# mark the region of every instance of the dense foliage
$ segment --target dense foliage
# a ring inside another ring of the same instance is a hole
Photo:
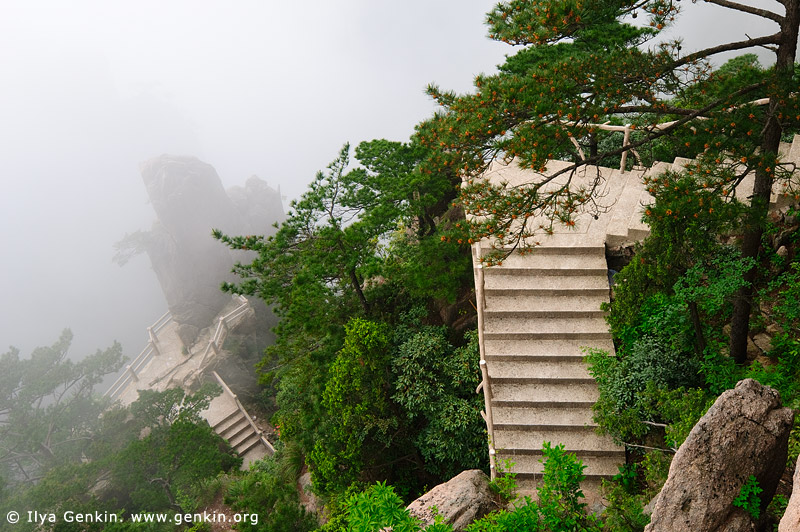
[[[66,329],[52,346],[36,348],[28,357],[20,357],[19,350],[14,348],[0,356],[0,479],[10,491],[40,478],[54,467],[77,461],[86,447],[86,442],[97,426],[99,415],[107,405],[93,396],[93,388],[106,374],[118,371],[123,362],[121,346],[116,343],[110,348],[82,358],[80,362],[73,362],[68,355],[72,337],[72,332]]]
[[[230,446],[199,416],[220,389],[208,386],[191,395],[176,387],[162,392],[142,391],[138,400],[127,407],[107,406],[100,416],[95,412],[93,422],[82,427],[79,459],[72,457],[73,449],[56,447],[47,469],[39,469],[39,477],[25,480],[12,477],[14,483],[0,503],[3,515],[13,510],[26,517],[31,510],[43,514],[52,513],[56,518],[53,528],[57,530],[106,530],[106,522],[96,522],[86,525],[62,521],[63,512],[113,514],[119,516],[121,529],[135,529],[136,525],[124,522],[131,514],[161,512],[171,515],[197,511],[207,501],[203,492],[204,482],[241,464],[241,459],[233,454]],[[35,530],[38,523],[23,518],[14,530]],[[41,379],[24,383],[36,389],[47,382]],[[63,337],[58,345],[65,348],[69,337]],[[160,529],[170,529],[172,525],[167,523]]]
[[[433,179],[421,172],[419,163],[429,152],[419,146],[380,140],[362,143],[354,150],[361,165],[351,167],[349,146],[345,146],[326,172],[320,172],[273,237],[229,236],[216,231],[214,235],[232,248],[256,251],[258,259],[234,268],[243,281],[223,286],[228,291],[258,295],[274,307],[281,320],[276,330],[278,339],[261,362],[262,380],[275,388],[278,412],[273,416],[283,441],[298,448],[310,468],[316,492],[333,500],[360,483],[389,479],[405,497],[467,468],[485,467],[485,430],[479,414],[482,403],[475,390],[479,382],[477,338],[463,335],[474,323],[475,313],[468,301],[473,288],[468,251],[441,238],[451,225],[463,219],[463,212],[451,206],[459,182],[446,172]]]

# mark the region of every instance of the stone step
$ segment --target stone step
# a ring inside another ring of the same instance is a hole
[[[220,413],[218,412],[210,412],[210,409],[206,409],[203,413],[215,431],[225,423],[231,420],[239,414],[239,410],[235,409],[219,417]],[[217,414],[218,420],[214,421],[210,421],[215,413]]]
[[[258,441],[258,435],[248,424],[248,430],[244,431],[235,438],[229,440],[229,443],[240,455],[245,453],[248,449],[253,447],[252,443]]]
[[[670,169],[674,172],[681,172],[687,165],[694,160],[688,158],[682,157],[676,157],[673,162]]]
[[[643,185],[637,201],[637,205],[633,212],[629,221],[628,234],[629,241],[641,241],[649,235],[650,230],[649,226],[641,219],[647,207],[652,204],[656,200]],[[670,165],[666,163],[660,162],[652,166],[649,173],[653,175],[658,175],[668,170]]]
[[[780,158],[784,161],[788,159],[791,155],[792,142],[780,142],[779,147],[778,153]]]
[[[590,274],[574,275],[536,275],[534,271],[527,275],[500,274],[484,275],[484,288],[488,290],[508,290],[531,289],[556,291],[584,289],[592,290],[609,289],[607,269],[594,271]]]
[[[601,245],[586,246],[576,245],[566,245],[548,244],[546,245],[536,246],[531,254],[525,255],[523,257],[529,257],[534,254],[539,255],[556,255],[560,256],[573,255],[605,257],[605,247]],[[487,240],[481,240],[481,255],[485,256],[493,249]],[[514,247],[500,247],[499,249],[512,254],[508,256],[518,255]]]
[[[572,268],[538,267],[518,267],[500,266],[488,268],[484,268],[484,274],[486,278],[497,276],[502,276],[521,277],[525,276],[534,277],[567,277],[584,276],[601,275],[606,274],[608,268],[603,260],[603,265],[598,267],[576,267]]]
[[[484,288],[484,294],[486,298],[493,297],[583,297],[605,296],[607,299],[611,290],[606,283],[601,288],[576,288],[572,287],[560,288]]]
[[[237,453],[241,456],[243,456],[251,450],[256,447],[262,444],[260,436],[256,433],[252,433],[250,438],[245,441],[241,443],[237,449]]]
[[[633,228],[629,229],[628,235],[629,241],[634,242],[641,241],[645,239],[651,233],[648,226],[647,229],[637,228]]]
[[[563,357],[578,357],[582,359],[585,355],[584,348],[602,349],[614,353],[614,348],[610,334],[606,333],[602,338],[584,336],[575,338],[545,338],[534,335],[504,335],[497,336],[484,334],[486,359],[514,359],[511,357],[549,357],[556,359]]]
[[[234,442],[244,434],[253,429],[246,418],[242,417],[240,421],[226,429],[225,431],[217,433],[234,446]]]
[[[624,452],[598,456],[585,453],[580,450],[569,451],[586,466],[583,472],[587,478],[593,477],[597,478],[610,477],[619,473],[619,467],[625,460]],[[544,471],[543,454],[514,453],[512,449],[497,453],[498,460],[509,460],[515,464],[510,470],[517,473],[517,478],[533,475],[541,475]]]
[[[493,419],[496,425],[533,425],[556,426],[561,425],[584,426],[592,426],[596,425],[592,418],[593,414],[591,409],[592,401],[580,404],[560,403],[544,403],[540,406],[526,406],[522,408],[515,406],[504,406],[512,403],[498,403],[492,405]]]
[[[487,368],[491,379],[528,378],[546,379],[550,378],[573,379],[591,379],[586,364],[578,357],[555,360],[533,361],[528,357],[521,360],[487,360]]]
[[[576,449],[593,452],[615,452],[620,449],[613,441],[610,436],[596,434],[594,427],[576,427],[555,429],[532,426],[523,428],[503,429],[496,426],[494,432],[494,446],[498,453],[508,449],[519,449],[529,451],[540,451],[545,441],[549,441],[554,445],[563,443],[567,449]]]
[[[224,417],[221,421],[214,425],[214,431],[221,435],[227,431],[235,425],[240,424],[244,417],[240,410],[237,408],[228,415]]]
[[[581,484],[581,490],[584,492],[585,498],[582,502],[586,503],[589,509],[601,509],[607,507],[608,502],[603,499],[601,495],[601,488],[602,480],[606,477],[588,477]],[[541,481],[541,475],[524,475],[517,478],[517,496],[523,501],[525,497],[529,497],[533,501],[537,500],[537,493],[536,489]],[[624,460],[619,463],[624,463]]]
[[[609,302],[609,294],[607,288],[589,291],[574,290],[567,294],[561,293],[555,294],[551,291],[538,291],[534,292],[521,290],[515,291],[498,291],[494,290],[489,293],[485,293],[485,312],[502,311],[509,311],[517,309],[538,309],[544,311],[551,311],[555,310],[570,311],[599,310],[601,304]]]
[[[516,312],[511,315],[503,315],[496,312],[484,312],[484,330],[485,334],[500,333],[525,334],[585,334],[609,334],[603,311],[595,311],[575,312],[572,317],[567,313],[543,312],[531,311],[526,313]]]
[[[538,319],[543,319],[552,320],[560,318],[572,319],[593,318],[604,319],[608,312],[601,310],[591,310],[587,309],[575,310],[565,310],[561,309],[549,310],[544,310],[536,308],[532,309],[528,308],[520,308],[522,309],[500,310],[485,310],[484,315],[485,319],[501,320],[518,318],[527,320]]]
[[[505,406],[513,406],[518,402],[522,406],[538,403],[576,402],[583,403],[595,402],[599,396],[599,392],[595,383],[592,379],[584,380],[568,380],[558,381],[552,380],[528,382],[521,381],[513,382],[506,382],[491,380],[491,384],[493,403]]]
[[[800,167],[800,134],[795,134],[792,141],[786,160],[795,163]]]
[[[506,269],[539,270],[549,270],[570,275],[562,270],[579,269],[607,269],[605,255],[598,254],[594,250],[599,248],[591,248],[586,254],[580,253],[568,253],[564,254],[552,252],[553,248],[547,248],[535,248],[531,253],[523,255],[513,253],[502,260],[502,265],[498,266],[484,267],[485,274],[492,273],[499,273]]]

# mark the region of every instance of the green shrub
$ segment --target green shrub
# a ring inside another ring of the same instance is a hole
[[[645,484],[646,484],[645,494],[649,500],[660,492],[668,477],[669,470],[673,454],[658,450],[650,450],[645,455],[641,463],[640,469],[643,471]]]
[[[395,493],[393,487],[379,481],[362,492],[354,494],[347,500],[346,507],[347,519],[349,523],[348,532],[373,532],[390,526],[394,532],[416,532],[420,530],[420,522],[416,519],[411,517],[399,495]]]
[[[755,476],[751,475],[741,489],[738,497],[733,501],[733,505],[741,508],[749,514],[755,520],[759,519],[761,511],[761,500],[759,495],[763,490],[759,485]]]
[[[663,344],[653,337],[646,337],[635,343],[633,350],[626,357],[610,356],[603,350],[589,350],[586,359],[590,372],[597,382],[600,395],[593,408],[594,418],[603,432],[608,433],[619,443],[633,443],[644,438],[656,425],[667,425],[668,439],[679,445],[705,410],[708,399],[706,392],[688,386],[702,384],[702,378],[699,374],[702,365],[693,357],[683,358],[670,353]]]
[[[624,473],[621,478],[615,476],[612,482],[604,480],[602,486],[603,495],[607,503],[603,516],[603,530],[610,532],[642,532],[651,519],[643,513],[643,503],[642,496],[638,495],[629,483],[634,482],[636,478],[631,478]],[[630,469],[634,477],[636,473],[635,469]]]
[[[526,497],[523,505],[517,507],[512,511],[505,511],[505,510],[493,512],[469,525],[465,532],[511,532],[524,531],[537,532],[546,530],[542,527],[541,516],[538,506]]]
[[[489,485],[490,489],[500,497],[504,501],[509,502],[514,500],[517,496],[517,488],[516,473],[512,472],[511,470],[515,464],[509,459],[500,460],[496,467],[498,471],[495,479],[491,480]]]
[[[299,503],[298,495],[295,487],[298,470],[290,452],[286,452],[283,447],[279,447],[275,455],[263,459],[253,464],[249,471],[243,473],[237,478],[230,479],[224,501],[234,510],[241,513],[255,513],[259,515],[258,523],[244,522],[238,525],[240,531],[263,532],[306,532],[314,529],[317,525],[315,517],[307,512]]]
[[[575,530],[592,530],[597,528],[597,521],[595,517],[586,513],[586,505],[582,500],[584,496],[579,484],[584,480],[585,476],[583,472],[586,466],[571,453],[565,453],[563,444],[552,447],[549,442],[544,442],[543,449],[544,470],[541,482],[537,489],[542,523],[544,529],[554,532],[567,532]]]
[[[582,500],[584,496],[580,488],[580,483],[585,477],[583,473],[585,467],[574,454],[565,452],[563,443],[553,447],[548,441],[543,444],[543,456],[544,470],[541,481],[537,489],[538,499],[535,503],[527,496],[522,504],[510,511],[504,510],[496,511],[473,523],[467,528],[467,532],[515,532],[519,531],[548,532],[601,531],[599,519],[586,513],[586,505]]]

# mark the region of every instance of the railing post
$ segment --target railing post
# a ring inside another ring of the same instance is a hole
[[[149,338],[149,342],[156,356],[161,355],[157,345],[157,337],[153,331],[153,326],[148,326],[147,330]]]
[[[623,149],[629,145],[631,127],[629,123],[625,127],[624,132],[623,145]],[[624,150],[621,155],[620,172],[623,173],[625,172],[628,150]]]
[[[131,365],[127,365],[126,371],[130,374],[132,379],[135,383],[139,381],[138,377],[133,369]]]

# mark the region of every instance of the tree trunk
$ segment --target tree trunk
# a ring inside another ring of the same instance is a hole
[[[370,307],[368,302],[366,299],[361,287],[361,283],[360,283],[356,274],[355,269],[351,268],[348,273],[350,278],[351,284],[356,292],[365,314],[369,315]]]
[[[771,87],[769,107],[761,145],[762,154],[778,154],[782,130],[778,117],[780,110],[780,100],[787,96],[782,89],[786,86],[782,79],[791,79],[794,69],[794,60],[797,48],[798,30],[800,23],[800,0],[785,1],[786,15],[781,25],[781,42],[778,48],[775,72],[780,81]],[[751,207],[745,221],[745,230],[742,243],[742,255],[757,260],[762,237],[767,218],[773,181],[772,176],[762,165],[756,172]],[[747,354],[747,343],[754,290],[753,285],[757,271],[755,266],[744,274],[744,280],[748,283],[738,291],[734,301],[730,340],[730,354],[738,364],[745,364]]]
[[[695,336],[695,351],[698,357],[702,358],[707,345],[704,335],[698,307],[696,301],[690,301],[688,305]]]

